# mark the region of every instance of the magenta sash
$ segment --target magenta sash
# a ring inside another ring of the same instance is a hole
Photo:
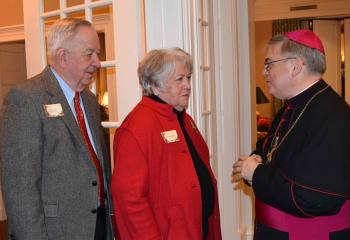
[[[301,218],[288,214],[262,202],[256,199],[255,203],[256,211],[256,217],[258,221],[262,224],[274,229],[281,231],[288,232],[290,240],[309,240],[313,239],[322,240],[329,240],[329,233],[345,229],[350,228],[350,202],[348,199],[343,205],[340,211],[336,215],[326,216],[322,216],[310,218]]]

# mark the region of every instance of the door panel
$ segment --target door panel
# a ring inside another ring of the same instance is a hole
[[[313,30],[321,39],[325,49],[327,69],[323,77],[326,82],[340,95],[341,93],[341,40],[340,42],[341,34],[341,24],[339,20],[313,20]]]
[[[6,43],[0,44],[0,89],[1,87],[0,96],[0,108],[2,105],[3,99],[9,90],[13,87],[22,82],[26,81],[26,71],[25,50],[25,46],[24,42],[15,42],[13,43]]]

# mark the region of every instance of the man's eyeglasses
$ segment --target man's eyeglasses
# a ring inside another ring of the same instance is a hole
[[[264,64],[264,68],[266,72],[269,72],[273,65],[274,64],[281,61],[284,61],[292,59],[297,59],[294,57],[290,57],[281,59],[270,61],[265,60]]]

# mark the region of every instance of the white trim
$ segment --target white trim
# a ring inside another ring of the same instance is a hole
[[[186,16],[191,16],[191,19],[188,18],[186,28],[182,29],[185,31],[188,30],[188,35],[187,44],[190,49],[183,49],[189,52],[192,56],[193,62],[192,87],[191,97],[189,106],[188,111],[195,121],[202,134],[204,133],[203,123],[200,114],[201,106],[200,108],[201,98],[201,86],[199,80],[201,76],[201,73],[198,62],[199,64],[201,62],[200,55],[199,43],[200,39],[198,34],[200,30],[198,24],[196,24],[196,20],[198,17],[199,12],[198,5],[198,0],[192,0],[188,7]]]
[[[29,1],[23,1],[23,9],[24,29],[25,41],[26,55],[27,75],[27,79],[41,72],[45,65],[45,61],[43,58],[45,51],[43,53],[42,49],[46,50],[45,49],[44,37],[42,33],[42,28],[43,22],[40,18],[40,14],[42,10],[42,2],[44,1],[38,0],[33,0]]]
[[[60,9],[46,12],[41,14],[40,17],[44,18],[48,18],[49,17],[63,15],[65,16],[66,14],[75,12],[82,11],[88,9],[92,10],[91,9],[99,7],[107,6],[112,4],[112,0],[101,0],[97,2],[93,2],[67,7],[65,5],[66,1],[61,1],[61,5]],[[85,18],[88,19],[88,18],[89,17]]]
[[[86,3],[87,7],[91,8],[102,7],[100,6],[105,6],[113,4],[113,0],[98,0],[100,1],[91,2],[87,4]]]
[[[52,11],[46,12],[40,15],[41,18],[48,18],[56,16],[58,16],[62,13],[61,12],[60,10],[56,10]]]
[[[116,72],[116,88],[117,104],[116,108],[118,113],[117,120],[122,121],[137,103],[141,98],[141,93],[138,81],[137,72],[136,70],[138,66],[140,49],[142,44],[140,44],[141,40],[141,34],[137,32],[141,29],[140,26],[141,22],[139,22],[142,8],[141,9],[140,0],[131,0],[125,1],[113,0],[113,8],[114,38],[114,55],[117,60],[119,68]]]
[[[11,25],[13,26],[0,27],[0,42],[6,42],[15,41],[24,40],[24,25]]]
[[[100,62],[101,66],[101,68],[114,67],[119,68],[116,60],[112,60],[108,61],[104,61]]]
[[[188,14],[183,10],[187,11],[188,7],[187,1],[180,3],[181,0],[154,0],[150,1],[145,1],[145,12],[146,38],[147,42],[146,46],[147,51],[157,48],[179,47],[183,48],[184,43],[184,39],[183,32],[189,29],[184,27],[189,21],[185,22]]]
[[[120,122],[114,121],[102,121],[101,124],[103,128],[118,128],[121,124]]]
[[[240,237],[240,192],[234,192],[233,187],[230,182],[230,173],[233,159],[237,157],[238,142],[239,136],[235,130],[234,123],[237,123],[237,118],[238,114],[236,108],[232,105],[238,101],[234,101],[235,92],[234,85],[234,71],[237,67],[233,65],[238,63],[232,58],[235,56],[233,46],[232,24],[234,24],[231,1],[213,1],[213,9],[214,47],[214,60],[216,68],[215,74],[216,84],[216,101],[217,135],[217,152],[219,161],[218,164],[218,183],[219,199],[221,218],[221,226],[223,239],[233,239],[238,240]]]
[[[216,94],[217,143],[218,160],[218,184],[220,204],[222,234],[224,239],[252,239],[252,199],[250,195],[246,196],[247,190],[244,184],[232,185],[230,181],[233,161],[237,160],[239,155],[245,154],[249,154],[252,148],[252,126],[251,85],[250,81],[251,77],[250,71],[249,30],[248,24],[249,20],[247,1],[243,0],[235,1],[228,1],[221,0],[217,1],[213,1],[214,35],[214,41]]]
[[[238,76],[239,82],[239,117],[240,115],[239,127],[242,131],[240,133],[240,155],[248,155],[252,152],[253,146],[255,146],[256,135],[255,126],[255,121],[256,117],[254,108],[256,110],[255,101],[255,61],[254,48],[255,44],[254,31],[254,18],[251,14],[251,10],[255,7],[252,2],[242,1],[238,1],[237,8],[237,18],[238,28],[237,37],[239,68],[239,72]],[[243,231],[242,234],[247,239],[252,239],[254,227],[253,213],[254,205],[254,196],[251,188],[245,185],[240,189],[241,193],[241,222]],[[254,59],[251,62],[250,59]]]

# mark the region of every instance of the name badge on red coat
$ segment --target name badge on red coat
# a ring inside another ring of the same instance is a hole
[[[163,139],[165,142],[166,143],[171,143],[179,141],[179,138],[177,133],[176,130],[172,130],[168,131],[165,131],[161,133],[161,135]]]

